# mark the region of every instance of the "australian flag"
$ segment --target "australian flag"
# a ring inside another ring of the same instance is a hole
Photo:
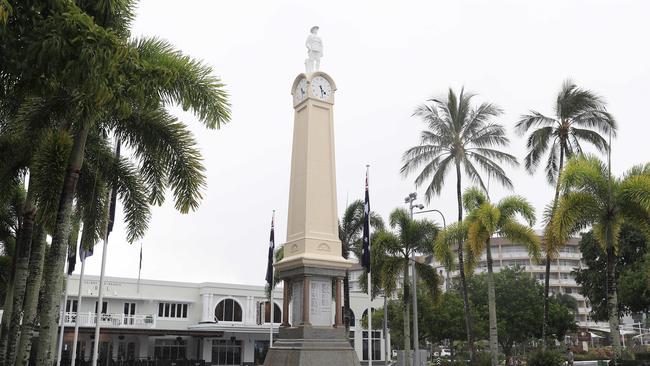
[[[369,197],[368,176],[368,172],[366,172],[365,189],[364,217],[363,228],[363,242],[361,263],[366,269],[369,274],[371,270],[370,249],[370,235],[369,224],[370,208]]]
[[[272,218],[270,236],[269,246],[268,253],[268,260],[266,276],[266,282],[272,287],[273,281],[273,273],[274,239],[274,215]]]

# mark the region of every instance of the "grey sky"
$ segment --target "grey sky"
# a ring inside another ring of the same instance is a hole
[[[506,111],[499,121],[508,128],[512,141],[509,151],[522,159],[525,141],[511,133],[518,116],[532,108],[551,115],[554,98],[564,79],[571,77],[577,84],[603,95],[621,127],[613,149],[613,169],[618,175],[632,165],[649,160],[647,103],[650,98],[650,53],[648,46],[650,2],[644,1],[317,1],[177,1],[147,0],[140,3],[132,35],[163,37],[185,52],[210,64],[227,85],[233,108],[232,122],[218,131],[205,131],[191,114],[173,111],[192,127],[203,153],[209,184],[199,211],[185,215],[175,212],[171,200],[153,211],[151,226],[144,240],[143,278],[188,281],[205,281],[263,284],[271,213],[276,208],[276,245],[285,242],[293,114],[290,86],[296,75],[304,70],[305,40],[311,25],[319,25],[325,48],[320,68],[334,78],[338,87],[335,110],[338,206],[342,212],[346,202],[362,197],[365,163],[371,164],[371,207],[385,217],[394,208],[403,205],[403,197],[413,190],[413,177],[404,180],[399,174],[402,151],[415,144],[424,125],[410,115],[416,106],[429,98],[443,95],[449,87],[466,89],[479,94],[475,101],[494,101]],[[137,277],[139,244],[129,246],[124,239],[123,225],[117,224],[109,245],[107,275]],[[553,194],[541,171],[531,177],[520,168],[507,168],[518,194],[528,197],[540,213]],[[455,220],[455,180],[451,175],[442,194],[426,206],[443,210],[449,223]],[[99,275],[101,244],[89,260],[87,273]],[[492,183],[490,194],[495,200],[509,193]],[[433,213],[429,218],[440,221]]]

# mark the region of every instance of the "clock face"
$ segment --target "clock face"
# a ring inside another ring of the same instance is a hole
[[[294,91],[294,99],[295,103],[298,103],[306,99],[308,91],[307,83],[307,79],[302,78],[296,87]]]
[[[330,83],[324,78],[320,76],[317,76],[311,80],[311,90],[312,96],[323,101],[327,101],[331,100],[332,89]]]

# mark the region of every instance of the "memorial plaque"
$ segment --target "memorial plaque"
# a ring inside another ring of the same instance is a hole
[[[302,322],[302,316],[303,282],[301,281],[296,281],[292,283],[292,293],[291,297],[292,301],[292,324],[295,326]]]
[[[327,278],[314,278],[310,280],[310,322],[314,325],[330,326],[332,323],[332,295],[331,280]]]

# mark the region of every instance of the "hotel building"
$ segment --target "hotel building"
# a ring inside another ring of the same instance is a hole
[[[106,278],[104,284],[104,297],[100,310],[101,333],[99,339],[100,365],[118,364],[133,365],[262,365],[269,345],[270,308],[263,286],[253,286],[217,283],[196,283],[144,280],[138,285],[137,280],[125,278]],[[68,297],[64,310],[63,366],[70,363],[75,319],[79,320],[79,335],[77,349],[77,365],[84,365],[90,359],[93,347],[99,285],[98,277],[86,276],[83,282],[81,303],[77,302],[78,276],[72,276],[68,284]],[[360,320],[366,309],[368,302],[367,294],[360,292],[358,285],[352,279],[350,296],[351,318],[350,339],[361,361],[368,360],[368,332],[362,329]],[[382,330],[372,331],[373,360],[384,360],[384,336]],[[282,289],[276,289],[273,303],[276,338],[282,316]],[[373,308],[383,307],[383,298],[373,300]],[[332,317],[334,317],[334,300],[332,298]]]

